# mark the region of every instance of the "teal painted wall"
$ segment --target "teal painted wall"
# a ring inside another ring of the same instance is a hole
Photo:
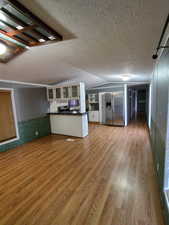
[[[169,214],[168,209],[165,198],[164,191],[165,166],[166,149],[167,129],[168,112],[169,94],[169,50],[165,48],[162,55],[158,60],[155,66],[153,77],[152,86],[152,113],[150,133],[151,139],[152,149],[153,153],[156,172],[160,190],[161,194],[162,204],[163,205],[166,224],[169,225]]]
[[[25,143],[36,139],[42,137],[49,135],[51,133],[50,126],[49,116],[43,116],[45,117],[41,117],[32,119],[26,121],[18,122],[18,124],[20,139],[17,141],[16,141],[6,144],[0,146],[0,152],[6,151],[14,148]],[[37,132],[35,131],[38,131],[38,135],[34,134]]]

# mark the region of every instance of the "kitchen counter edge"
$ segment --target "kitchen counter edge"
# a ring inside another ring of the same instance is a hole
[[[87,113],[88,112],[80,113],[81,112],[76,113],[64,112],[49,112],[51,113],[47,113],[47,115],[64,115],[73,116],[77,116],[86,115]]]

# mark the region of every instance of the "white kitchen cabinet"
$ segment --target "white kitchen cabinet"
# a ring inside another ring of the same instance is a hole
[[[69,87],[63,87],[62,90],[62,98],[64,99],[68,99],[69,97]]]
[[[80,85],[74,85],[70,87],[71,93],[71,98],[73,99],[81,97],[80,96]]]
[[[86,113],[82,114],[72,114],[67,115],[55,113],[51,113],[50,115],[51,133],[54,134],[61,134],[71,136],[80,137],[84,137],[88,135],[88,124],[87,115]]]
[[[54,90],[53,88],[47,88],[47,97],[48,101],[53,101],[55,99],[55,95]]]
[[[85,88],[83,83],[79,83],[79,84],[70,85],[66,86],[54,86],[50,88],[47,88],[47,97],[49,101],[53,100],[56,101],[54,100],[69,99],[79,99],[81,97],[81,93],[85,92]]]
[[[47,88],[47,94],[48,102],[49,100],[51,105],[53,100],[60,103],[62,100],[67,101],[67,105],[68,103],[68,101],[74,99],[79,100],[80,112],[82,113],[86,112],[86,103],[85,88],[85,84],[81,82],[79,83],[74,83],[67,85],[59,86],[57,85],[50,87]]]
[[[95,94],[88,94],[88,98],[89,104],[92,103],[98,103],[99,99],[98,101],[98,94],[97,93]]]
[[[61,99],[62,97],[62,89],[58,87],[58,88],[53,89],[55,90],[55,98],[57,99]]]
[[[99,111],[89,111],[89,122],[99,122]]]

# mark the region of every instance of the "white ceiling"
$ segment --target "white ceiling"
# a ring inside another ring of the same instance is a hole
[[[27,82],[46,83],[54,83],[66,80],[71,80],[84,81],[90,86],[106,82],[119,81],[118,74],[133,74],[130,81],[146,81],[150,79],[153,67],[153,63],[151,56],[156,47],[164,24],[168,13],[169,5],[169,0],[74,0],[20,0],[24,5],[37,15],[49,25],[60,32],[64,37],[65,41],[45,46],[32,48],[22,55],[19,56],[7,64],[0,64],[0,79],[15,80]]]

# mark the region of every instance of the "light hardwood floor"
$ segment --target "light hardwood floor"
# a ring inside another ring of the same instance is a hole
[[[143,123],[134,123],[125,128],[114,127],[92,124],[90,128],[89,136],[84,139],[80,139],[76,138],[74,142],[67,142],[66,137],[57,135],[49,136],[27,144],[5,153],[0,153],[0,225],[163,225],[163,221],[159,197],[152,160],[149,139],[146,127]]]

